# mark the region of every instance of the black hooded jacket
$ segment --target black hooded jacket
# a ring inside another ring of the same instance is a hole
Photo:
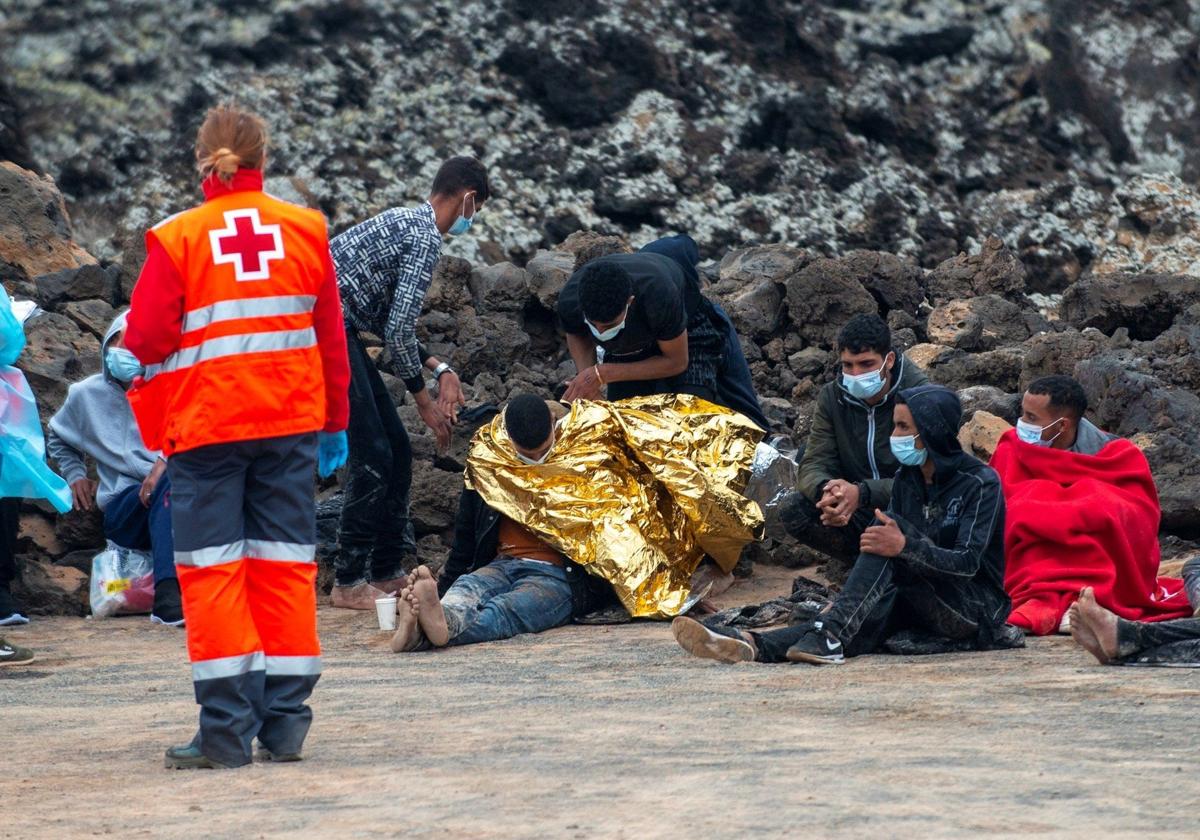
[[[923,443],[936,467],[933,483],[927,484],[920,467],[901,466],[896,474],[888,511],[906,536],[906,545],[898,557],[910,571],[929,582],[943,601],[980,625],[980,639],[985,642],[1005,623],[1012,606],[1004,587],[1004,500],[998,473],[962,450],[957,438],[962,409],[956,393],[938,385],[924,385],[899,392],[912,414]]]

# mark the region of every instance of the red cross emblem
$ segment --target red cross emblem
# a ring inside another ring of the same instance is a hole
[[[269,261],[283,259],[284,255],[280,224],[262,225],[257,208],[225,211],[224,216],[226,227],[209,231],[214,264],[233,264],[237,281],[265,280],[270,277]]]

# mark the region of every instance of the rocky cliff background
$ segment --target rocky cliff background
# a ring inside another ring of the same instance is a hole
[[[269,190],[324,211],[336,231],[391,205],[418,202],[443,157],[469,151],[489,163],[498,193],[469,235],[449,243],[420,325],[431,349],[461,370],[472,404],[501,401],[517,388],[550,392],[573,372],[551,316],[557,292],[577,260],[681,230],[701,245],[708,293],[728,308],[739,328],[760,394],[777,429],[803,439],[817,388],[832,375],[830,341],[849,314],[878,311],[934,379],[961,390],[972,418],[963,437],[985,455],[998,425],[1013,419],[1014,395],[1037,374],[1071,372],[1085,384],[1097,423],[1142,445],[1158,478],[1168,553],[1200,537],[1200,202],[1193,185],[1200,170],[1200,2],[1135,0],[971,2],[720,0],[473,0],[469,2],[8,0],[0,9],[0,161],[0,279],[13,295],[35,298],[48,312],[29,324],[29,346],[21,361],[48,418],[72,381],[99,369],[98,336],[127,297],[141,265],[145,227],[197,201],[190,143],[205,107],[230,97],[264,114],[273,130]],[[77,514],[57,519],[31,504],[21,519],[22,586],[34,609],[81,611],[83,574],[100,539],[97,519]],[[450,454],[438,457],[410,407],[404,409],[418,451],[413,511],[424,560],[444,556],[469,426],[462,429]],[[336,507],[336,486],[324,490],[325,537]],[[780,545],[775,560],[810,561]]]

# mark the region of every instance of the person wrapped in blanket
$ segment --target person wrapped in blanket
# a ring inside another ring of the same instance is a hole
[[[862,532],[859,555],[842,590],[823,614],[808,622],[765,632],[754,632],[718,625],[710,627],[686,617],[675,618],[671,629],[682,648],[696,656],[727,662],[801,662],[818,665],[842,663],[844,658],[896,647],[892,641],[905,636],[905,647],[947,650],[984,650],[1022,646],[1022,634],[1005,623],[1011,604],[1003,588],[1003,542],[1005,505],[996,472],[962,450],[956,436],[961,420],[961,404],[955,392],[938,385],[923,385],[896,393],[890,446],[900,466],[896,474],[887,511],[876,508],[874,522]],[[923,643],[936,640],[940,646]]]
[[[1158,576],[1160,557],[1158,532],[1161,515],[1154,479],[1145,455],[1130,441],[1103,432],[1084,417],[1089,404],[1082,385],[1069,376],[1054,375],[1032,381],[1023,397],[1017,428],[1003,435],[990,462],[1000,477],[1007,505],[1005,583],[1014,605],[1008,622],[1040,635],[1067,630],[1068,609],[1084,588],[1089,588],[1097,605],[1129,621],[1155,622],[1191,616],[1193,607],[1181,579]],[[1192,588],[1200,597],[1200,568],[1193,562],[1184,568],[1184,579],[1192,579]]]
[[[697,571],[708,562],[725,574],[731,571],[745,545],[761,533],[763,518],[758,504],[742,495],[762,432],[749,418],[691,395],[660,395],[635,398],[616,403],[576,400],[568,409],[529,393],[512,397],[502,415],[476,433],[467,462],[452,551],[437,581],[425,567],[418,567],[403,591],[392,649],[397,652],[498,640],[557,627],[615,599],[631,617],[668,619],[689,609],[705,589]]]

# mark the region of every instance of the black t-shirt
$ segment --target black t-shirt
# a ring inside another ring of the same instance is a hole
[[[685,331],[690,315],[699,307],[700,291],[688,282],[680,266],[672,258],[650,252],[602,256],[588,263],[604,261],[618,264],[631,275],[634,300],[627,313],[624,327],[614,340],[601,343],[607,361],[633,361],[658,353],[657,342],[678,338]],[[557,308],[565,332],[594,338],[584,319],[579,296],[580,274],[577,270],[568,281],[559,296]]]

